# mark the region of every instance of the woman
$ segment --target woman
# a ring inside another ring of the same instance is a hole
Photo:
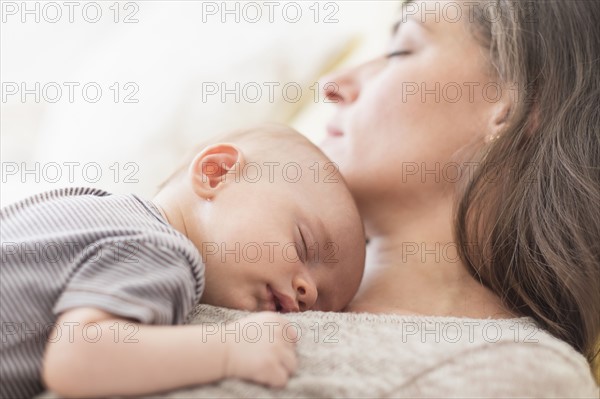
[[[345,314],[310,312],[285,316],[303,329],[298,347],[300,369],[283,392],[233,381],[184,393],[176,392],[173,397],[285,397],[598,397],[598,388],[590,371],[600,333],[600,81],[600,31],[595,27],[600,17],[600,2],[583,0],[551,1],[484,0],[459,2],[426,0],[404,4],[400,25],[395,29],[386,55],[323,79],[328,98],[336,103],[336,114],[328,126],[329,136],[321,147],[339,166],[356,199],[369,238],[366,273],[361,288]],[[192,316],[194,322],[232,320],[242,315],[203,308]]]
[[[590,371],[600,333],[600,72],[600,32],[595,26],[600,17],[600,4],[596,1],[425,1],[404,4],[401,23],[395,30],[386,55],[349,70],[324,78],[327,97],[338,104],[323,149],[339,166],[354,195],[365,222],[369,243],[365,278],[347,313],[320,313],[286,314],[288,319],[302,328],[298,349],[300,369],[282,392],[233,381],[172,396],[207,397],[225,396],[280,397],[598,397],[598,388]],[[242,315],[203,308],[192,316],[194,322],[232,320]]]
[[[420,1],[403,4],[403,16],[389,43],[388,54],[358,67],[325,78],[326,95],[337,104],[337,112],[328,129],[329,135],[322,148],[339,166],[353,192],[365,222],[369,242],[367,272],[359,293],[347,310],[355,312],[389,313],[486,318],[532,317],[538,325],[576,349],[591,362],[597,354],[600,329],[600,49],[600,3],[593,1],[495,1],[468,2]]]

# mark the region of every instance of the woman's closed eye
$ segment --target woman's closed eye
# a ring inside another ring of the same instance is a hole
[[[393,57],[404,56],[408,55],[412,52],[405,50],[398,50],[400,51],[396,51],[386,54],[386,58],[388,58],[388,59]]]

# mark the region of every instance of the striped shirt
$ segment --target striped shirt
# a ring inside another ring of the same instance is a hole
[[[1,331],[0,354],[0,398],[31,397],[42,392],[44,387],[41,381],[41,364],[46,343],[59,314],[69,309],[80,307],[95,307],[120,317],[135,319],[141,323],[167,325],[182,324],[190,310],[198,303],[204,288],[204,267],[199,252],[190,240],[170,226],[153,204],[134,195],[112,195],[101,190],[86,188],[72,188],[52,191],[31,197],[0,210],[1,265],[0,270],[0,313]]]

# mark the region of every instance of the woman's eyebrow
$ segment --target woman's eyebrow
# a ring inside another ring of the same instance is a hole
[[[399,20],[395,22],[392,26],[391,32],[391,36],[395,36],[402,26],[404,24],[409,21],[411,21],[417,24],[426,30],[431,32],[431,30],[430,26],[424,23],[424,21],[417,19],[419,18],[414,18],[410,16],[402,15]]]

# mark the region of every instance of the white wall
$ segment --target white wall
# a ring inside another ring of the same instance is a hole
[[[22,2],[2,1],[0,74],[2,90],[0,126],[2,173],[0,200],[2,206],[37,192],[72,185],[94,186],[121,193],[132,192],[151,197],[156,185],[169,174],[190,145],[218,132],[264,121],[291,123],[315,141],[319,141],[332,108],[314,99],[314,84],[323,73],[334,65],[348,65],[383,51],[391,20],[399,6],[397,1],[312,1],[278,2],[269,22],[269,9],[264,2],[226,2],[228,10],[239,10],[239,22],[235,14],[223,14],[223,2],[181,1],[146,1],[124,2],[78,2],[73,11],[73,22],[69,22],[69,9],[62,3],[26,2],[31,13],[23,13]],[[234,96],[207,95],[207,90],[224,84],[231,89],[237,82],[247,90],[238,103]],[[22,84],[33,91],[39,82],[39,103],[33,93],[22,97]],[[295,85],[302,87],[302,96],[295,102]],[[268,85],[277,85],[274,98],[270,100]],[[102,16],[94,23],[96,4],[101,8]],[[93,102],[96,86],[103,91],[97,102]],[[75,85],[73,103],[69,98],[69,85]],[[251,22],[259,8],[263,16],[255,23]],[[302,16],[293,24],[296,9],[301,9]],[[282,86],[290,84],[287,99],[282,92]],[[61,97],[53,104],[57,94],[56,87],[61,87]],[[124,23],[127,14],[138,22]],[[260,98],[254,102],[257,87],[261,88]],[[87,99],[81,89],[88,83]],[[50,21],[58,18],[57,9],[63,13],[56,23]],[[136,103],[124,102],[127,94]],[[95,181],[98,170],[102,176]]]

